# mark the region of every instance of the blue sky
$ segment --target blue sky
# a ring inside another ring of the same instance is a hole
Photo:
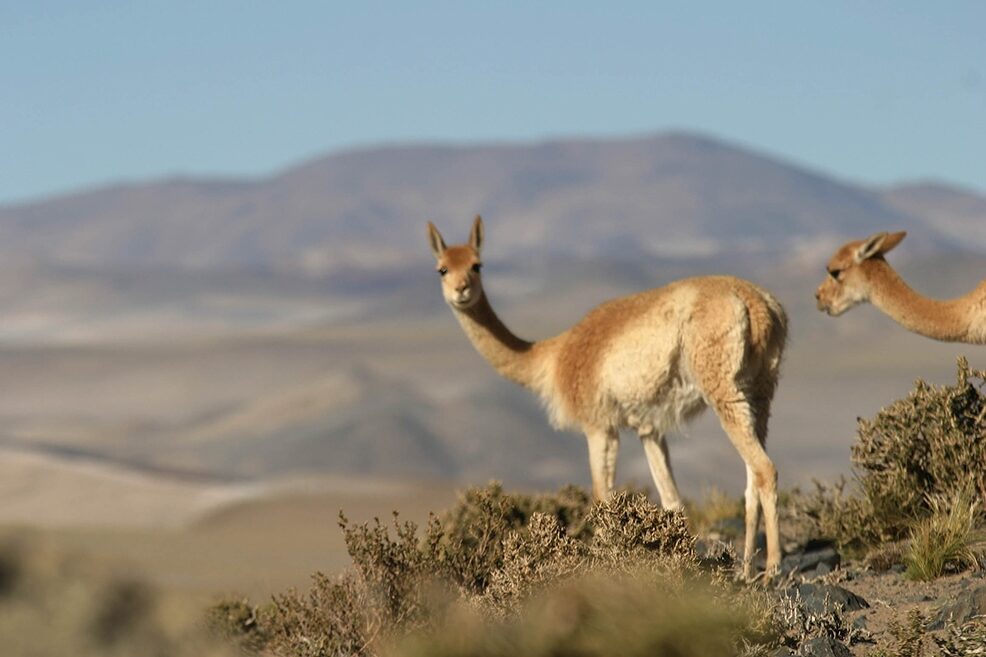
[[[102,184],[177,175],[261,176],[310,157],[345,148],[389,142],[527,140],[564,136],[630,135],[676,129],[707,133],[868,185],[931,178],[986,191],[986,2],[677,3],[305,2],[73,2],[0,0],[0,204]]]

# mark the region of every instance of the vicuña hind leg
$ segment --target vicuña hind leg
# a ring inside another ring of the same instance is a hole
[[[653,432],[639,435],[651,472],[661,500],[663,508],[671,510],[682,509],[682,502],[674,478],[669,458],[665,436],[659,433]]]
[[[746,490],[746,528],[743,573],[746,578],[751,578],[757,525],[759,520],[757,510],[758,502],[763,511],[767,548],[766,574],[771,577],[779,572],[780,558],[779,533],[776,504],[777,495],[776,488],[777,476],[776,469],[756,435],[751,410],[748,402],[739,397],[725,402],[712,404],[724,429],[746,465],[748,478]]]
[[[606,500],[615,485],[615,473],[619,442],[618,432],[614,429],[586,429],[585,434],[588,442],[589,458],[593,487],[593,493],[596,500]]]

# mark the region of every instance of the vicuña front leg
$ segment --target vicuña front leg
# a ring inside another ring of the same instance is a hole
[[[678,510],[683,506],[670,463],[665,437],[661,434],[654,432],[642,434],[639,437],[644,449],[651,472],[660,497],[663,508],[670,510]]]
[[[614,429],[595,429],[586,431],[594,497],[598,500],[603,500],[607,499],[614,486],[616,465],[619,443],[618,432]]]

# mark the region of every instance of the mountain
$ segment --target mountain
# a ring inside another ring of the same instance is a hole
[[[981,252],[986,252],[986,198],[975,193],[939,183],[918,183],[893,187],[882,193],[885,202],[900,211],[915,217],[923,218],[930,229],[935,230],[953,240],[962,242],[969,248]]]
[[[954,222],[982,219],[986,200],[972,195],[963,203],[953,194],[868,189],[706,137],[673,133],[644,138],[552,141],[534,144],[387,147],[349,152],[320,158],[267,178],[248,181],[177,179],[104,188],[0,209],[0,256],[7,260],[27,258],[98,267],[297,268],[319,272],[395,266],[420,257],[424,248],[423,222],[435,219],[453,241],[462,238],[473,213],[484,213],[498,237],[490,246],[501,256],[523,250],[587,257],[686,256],[801,249],[883,229],[920,230],[922,246],[986,249],[982,240],[969,242]]]

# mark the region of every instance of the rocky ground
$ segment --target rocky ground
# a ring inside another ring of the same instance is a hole
[[[774,657],[796,656],[800,657],[928,655],[986,655],[986,572],[982,569],[951,574],[929,582],[915,581],[907,577],[900,563],[878,571],[871,564],[843,559],[832,545],[810,542],[785,558],[782,578],[776,585],[777,592],[792,603],[784,612],[792,634],[825,634],[802,644],[796,652],[781,647]]]

